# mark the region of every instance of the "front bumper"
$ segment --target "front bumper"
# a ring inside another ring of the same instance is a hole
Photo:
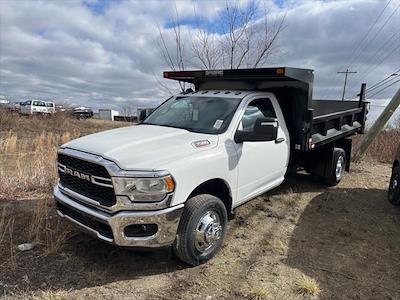
[[[62,217],[70,221],[85,231],[106,242],[115,244],[119,246],[136,247],[159,247],[171,245],[174,242],[180,218],[184,205],[182,204],[164,209],[153,211],[122,211],[112,214],[107,213],[79,202],[62,192],[57,184],[54,188],[54,196],[57,203],[57,213]],[[157,224],[157,232],[149,236],[126,236],[124,231],[127,226],[142,224]]]

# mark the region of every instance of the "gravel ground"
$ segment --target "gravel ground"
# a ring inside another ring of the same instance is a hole
[[[352,170],[337,187],[327,189],[310,176],[300,174],[286,180],[282,186],[243,205],[237,209],[235,219],[230,221],[227,238],[221,251],[212,261],[197,267],[189,267],[175,258],[170,249],[148,252],[131,251],[110,246],[79,233],[73,235],[55,255],[44,255],[39,245],[32,251],[20,253],[13,250],[14,245],[24,241],[23,235],[14,234],[12,245],[0,248],[0,294],[5,298],[68,299],[400,299],[400,209],[390,205],[385,197],[390,173],[390,165],[372,162],[354,164]],[[11,213],[15,218],[14,232],[23,231],[30,219],[29,215],[37,200],[20,199],[0,202],[0,207],[7,207],[7,214]],[[311,287],[306,284],[311,281]]]

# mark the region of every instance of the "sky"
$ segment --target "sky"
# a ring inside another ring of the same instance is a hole
[[[160,29],[167,39],[166,43],[173,46],[174,15],[178,14],[185,38],[190,40],[199,27],[215,35],[222,35],[227,33],[213,26],[223,14],[226,4],[225,0],[134,1],[122,0],[57,0],[49,1],[0,0],[0,96],[16,101],[35,98],[54,101],[71,105],[87,105],[96,108],[146,107],[158,104],[169,96],[162,85],[173,86],[168,80],[162,78],[162,72],[168,69],[158,45]],[[285,28],[277,39],[277,51],[264,66],[286,66],[315,69],[314,98],[338,99],[342,94],[344,75],[336,73],[347,68],[358,73],[349,75],[346,97],[355,97],[364,81],[370,86],[400,70],[400,0],[267,0],[263,1],[239,0],[234,5],[262,5],[269,8],[268,18],[275,19],[286,13]],[[374,96],[381,89],[376,89],[368,95],[385,103],[400,86],[400,82]],[[196,67],[189,55],[185,63],[188,69]],[[259,13],[256,18],[263,18],[265,14]],[[393,76],[391,83],[399,79]]]

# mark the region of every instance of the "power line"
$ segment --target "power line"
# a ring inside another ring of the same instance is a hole
[[[398,80],[385,87],[374,94],[368,97],[369,98],[371,98],[379,94],[383,91],[397,83],[400,82],[400,79],[398,79]]]
[[[377,68],[388,58],[397,50],[400,48],[400,33],[395,33],[399,35],[398,36],[397,38],[392,40],[386,48],[386,51],[382,51],[379,55],[377,55],[375,59],[375,63],[374,63],[370,65],[367,64],[366,68],[362,71],[363,75],[364,76],[360,76],[357,78],[358,80],[363,79],[364,82],[368,81],[367,80],[371,75],[373,71]],[[379,54],[377,50],[374,54]]]
[[[372,55],[370,55],[371,58],[376,57],[381,58],[383,53],[384,54],[388,52],[384,49],[391,48],[392,44],[396,42],[399,38],[400,40],[400,33],[396,31],[393,35],[392,35],[383,43],[381,45]],[[357,77],[356,75],[356,80],[361,80],[361,79],[365,73],[363,70]],[[360,69],[362,64],[360,62],[355,68]],[[369,70],[371,66],[367,66],[364,70]],[[369,74],[367,74],[364,78],[368,77]],[[369,64],[366,62],[364,62],[364,64]],[[398,35],[396,38],[394,37],[397,35]],[[383,51],[381,53],[381,50],[385,50]]]
[[[342,70],[347,64],[349,68],[351,64],[354,60],[353,56],[354,56],[361,45],[362,45],[378,22],[381,17],[391,2],[393,0],[389,0],[384,7],[373,23],[369,28],[366,33],[354,49],[351,54],[348,60],[345,64],[341,66]],[[338,82],[338,78],[337,73],[333,78],[332,82],[334,82],[331,86],[326,92],[326,93],[330,91],[336,84]],[[362,51],[361,51],[357,57],[361,56]],[[389,21],[387,20],[384,25]],[[383,28],[382,26],[379,31]],[[350,62],[350,63],[347,62],[351,61]]]
[[[392,81],[398,77],[400,75],[396,74],[398,75],[391,74],[395,76],[390,76],[389,78],[391,79],[387,80],[385,80],[387,81],[380,84],[375,86],[376,87],[371,88],[365,92],[368,93],[369,93],[376,89],[385,85],[391,81]],[[391,77],[393,78],[390,78]]]
[[[367,90],[372,88],[384,81],[393,76],[398,73],[399,71],[400,73],[400,67],[399,69],[393,72],[392,73],[392,74],[388,76],[384,79],[372,85],[371,86],[371,87],[367,89]],[[395,76],[398,76],[396,75]]]
[[[378,30],[372,38],[373,39],[370,39],[368,43],[366,43],[364,47],[362,49],[359,54],[356,58],[358,58],[368,46],[371,42],[375,40],[375,39],[382,30],[394,15],[400,7],[400,4],[399,4],[389,17],[386,20],[383,24]],[[351,66],[351,64],[354,60],[354,58],[350,63]],[[385,10],[386,8],[387,6],[385,6]],[[386,4],[388,5],[390,3]]]
[[[386,84],[394,79],[398,76],[399,76],[400,68],[399,69],[395,71],[390,75],[374,84],[370,87],[366,89],[366,93],[367,93],[373,90]],[[360,95],[358,94],[356,94],[356,95],[351,98],[356,98]],[[391,78],[392,77],[394,78]],[[390,80],[387,80],[388,79]]]
[[[378,62],[376,63],[369,68],[367,69],[366,73],[367,73],[365,77],[363,78],[367,79],[377,67],[379,67],[386,59],[390,57],[397,51],[399,51],[400,54],[400,43],[398,44],[396,44],[394,48],[385,56],[380,60],[376,61]],[[379,56],[378,60],[380,58]]]

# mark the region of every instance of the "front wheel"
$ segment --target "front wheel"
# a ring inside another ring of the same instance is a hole
[[[214,196],[206,194],[201,194],[189,199],[185,205],[185,209],[182,215],[178,228],[177,237],[174,246],[174,251],[177,257],[190,265],[195,266],[205,262],[212,258],[218,252],[222,245],[225,236],[227,224],[227,212],[225,206],[221,200]]]
[[[394,205],[400,205],[400,167],[398,166],[393,168],[392,175],[388,191],[388,198],[390,202]]]

